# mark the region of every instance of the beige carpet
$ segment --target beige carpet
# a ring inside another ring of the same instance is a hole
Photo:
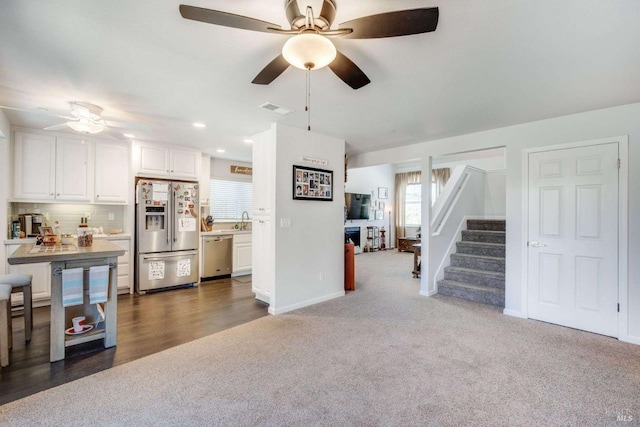
[[[424,298],[418,295],[419,280],[411,278],[412,254],[390,251],[357,255],[357,290],[341,298],[279,316],[270,316],[61,386],[0,407],[0,425],[113,425],[344,426],[468,425],[481,426],[512,425],[573,425],[578,426],[637,425],[640,414],[640,348],[614,339],[538,322],[503,316],[499,310],[443,297]]]

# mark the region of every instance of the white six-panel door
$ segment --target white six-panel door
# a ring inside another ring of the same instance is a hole
[[[611,336],[618,335],[618,143],[589,146],[533,153],[529,154],[528,204],[529,208],[528,241],[528,312],[530,318]]]

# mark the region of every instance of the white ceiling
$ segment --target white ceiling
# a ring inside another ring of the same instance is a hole
[[[311,130],[344,139],[350,154],[430,140],[640,101],[640,3],[636,0],[548,0],[526,1],[484,0],[396,0],[339,0],[335,25],[359,17],[393,10],[439,6],[440,18],[436,32],[396,38],[365,40],[332,39],[337,47],[366,73],[373,83],[354,92],[327,68],[311,73]],[[291,67],[267,87],[250,84],[255,75],[279,53],[286,36],[233,29],[182,19],[178,11],[179,0],[47,0],[2,0],[0,17],[0,105],[31,109],[42,107],[66,113],[69,101],[93,102],[103,107],[105,117],[148,125],[151,131],[135,132],[137,139],[195,146],[214,156],[239,160],[250,160],[251,146],[242,140],[267,128],[274,121],[306,129],[305,98],[305,72]],[[183,0],[187,4],[244,15],[287,27],[282,0]],[[5,112],[12,125],[43,127],[62,122],[58,118],[32,113]],[[286,117],[257,107],[267,101],[295,111]],[[201,130],[191,127],[192,121],[204,121],[208,128]],[[301,10],[307,2],[318,7],[319,2],[299,0]],[[215,153],[218,148],[227,149],[225,154]]]

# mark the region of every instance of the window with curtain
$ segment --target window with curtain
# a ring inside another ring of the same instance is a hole
[[[252,212],[253,186],[251,182],[234,181],[224,180],[212,179],[210,189],[210,215],[217,220],[239,220],[242,216],[242,211]]]
[[[437,169],[432,169],[431,192],[431,205],[434,205],[437,199],[449,178],[450,178],[451,172],[450,168],[441,168]]]
[[[416,172],[397,173],[395,180],[395,202],[394,206],[395,212],[395,237],[405,237],[405,226],[421,226],[421,171],[414,171]]]
[[[405,226],[418,227],[421,225],[421,184],[409,184],[406,186],[405,197]]]

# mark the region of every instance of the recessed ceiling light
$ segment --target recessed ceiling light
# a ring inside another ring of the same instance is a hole
[[[206,124],[199,122],[194,122],[193,125],[194,127],[199,128],[205,128],[206,126]]]
[[[250,144],[254,142],[252,139],[244,139],[243,142]]]
[[[135,135],[134,135],[130,133],[125,133],[122,135],[128,138],[135,138]]]
[[[224,149],[217,149],[216,152],[220,153],[224,153],[227,151]]]

